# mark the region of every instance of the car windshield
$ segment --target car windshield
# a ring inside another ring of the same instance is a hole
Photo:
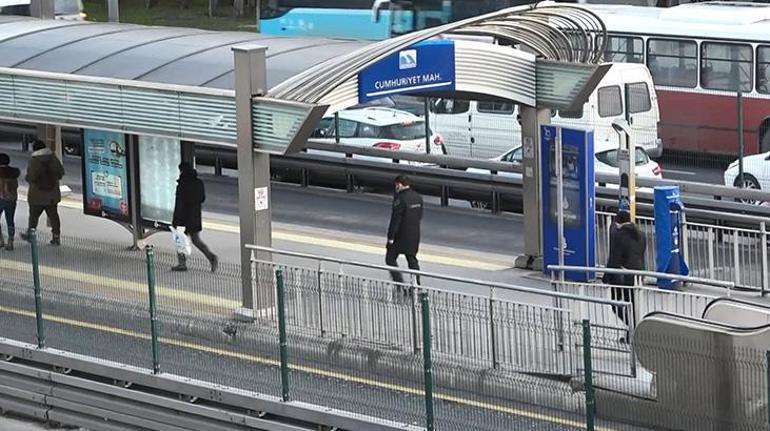
[[[55,13],[58,15],[73,15],[81,13],[80,0],[55,0]]]

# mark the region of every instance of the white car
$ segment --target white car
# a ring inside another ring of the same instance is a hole
[[[380,107],[367,107],[367,108],[344,110],[338,113],[339,123],[336,128],[339,132],[339,142],[344,145],[379,148],[384,150],[426,153],[426,133],[424,119],[408,112],[390,108]],[[325,117],[320,122],[313,134],[312,138],[321,142],[336,143],[334,117]],[[444,143],[442,137],[436,134],[432,134],[430,139],[431,145],[430,154],[445,154]],[[309,149],[309,153],[323,154],[328,155],[341,153],[333,153]],[[375,157],[357,156],[353,158],[370,159],[381,161],[386,159]]]
[[[744,188],[763,190],[770,190],[770,152],[762,153],[743,157],[744,173],[742,185],[739,176],[739,161],[737,159],[730,164],[724,173],[724,184],[727,186],[741,186]]]
[[[618,152],[618,146],[602,142],[594,145],[595,158],[594,162],[595,174],[619,175]],[[658,163],[650,159],[643,147],[636,147],[635,160],[636,165],[635,170],[637,177],[662,179],[662,168]],[[508,162],[521,165],[523,158],[523,151],[521,146],[519,146],[491,160],[498,161]],[[499,171],[498,175],[514,178],[522,178],[522,173]],[[489,170],[474,168],[469,168],[465,171],[472,173],[490,174]],[[472,202],[472,206],[481,207],[487,206],[482,203]]]
[[[727,186],[741,187],[749,189],[764,190],[770,191],[770,152],[757,154],[743,157],[743,170],[744,168],[743,182],[739,177],[739,162],[737,159],[730,164],[724,173],[724,184]],[[746,203],[751,203],[755,204],[759,202],[748,200],[742,200]]]

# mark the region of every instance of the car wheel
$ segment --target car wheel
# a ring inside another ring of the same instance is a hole
[[[479,201],[469,201],[471,207],[477,209],[487,210],[491,208],[491,204],[489,202]]]
[[[757,179],[752,174],[744,173],[742,178],[738,175],[734,181],[734,186],[737,187],[748,189],[760,190],[761,188],[759,183]],[[754,205],[759,205],[763,203],[755,200],[747,199],[736,199],[737,202]]]
[[[80,155],[81,151],[80,150],[80,145],[76,143],[67,143],[65,142],[62,149],[63,149],[64,154],[71,156],[76,156]]]

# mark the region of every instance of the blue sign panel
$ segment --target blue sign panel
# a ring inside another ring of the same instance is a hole
[[[389,95],[437,91],[451,91],[455,89],[455,48],[453,40],[427,40],[385,58],[359,73],[359,102],[363,103]]]
[[[594,136],[593,131],[563,128],[552,126],[541,126],[541,157],[544,267],[559,264],[558,221],[558,197],[556,167],[556,152],[555,139],[560,131],[562,142],[564,237],[565,241],[564,259],[565,265],[594,267],[596,262],[595,237],[595,203]],[[594,274],[566,272],[564,277],[576,281],[586,281],[593,278]]]
[[[689,275],[689,268],[679,248],[682,240],[681,231],[683,219],[684,205],[680,198],[678,186],[656,186],[654,192],[655,237],[656,249],[656,272],[683,275]],[[672,288],[677,283],[671,280],[658,278],[657,285],[662,288]]]
[[[83,133],[83,150],[82,161],[83,165],[84,203],[84,213],[124,221],[130,221],[128,169],[127,147],[124,134],[113,132],[85,129]]]

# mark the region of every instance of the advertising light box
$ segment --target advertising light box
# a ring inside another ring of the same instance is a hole
[[[175,200],[175,196],[178,174],[178,166],[182,160],[180,140],[147,136],[139,136],[139,147],[141,215],[145,222],[152,225],[170,225],[172,221]]]
[[[85,214],[113,219],[126,222],[130,222],[130,202],[128,158],[128,150],[125,137],[122,133],[85,129],[83,133],[83,149],[82,162],[84,185],[84,210]]]

